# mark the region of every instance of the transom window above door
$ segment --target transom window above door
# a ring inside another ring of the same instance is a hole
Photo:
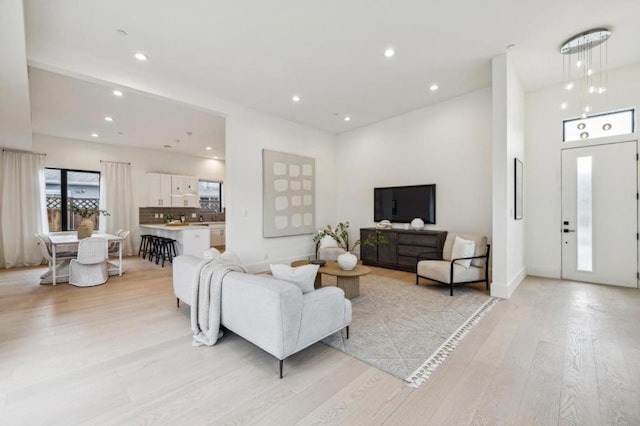
[[[569,142],[583,140],[590,140],[605,137],[635,133],[635,109],[632,109],[596,114],[583,118],[568,119],[563,121],[563,142]]]

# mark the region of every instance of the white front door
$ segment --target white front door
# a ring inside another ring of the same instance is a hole
[[[637,141],[621,143],[568,149],[562,150],[562,277],[566,279],[638,288],[638,214]]]

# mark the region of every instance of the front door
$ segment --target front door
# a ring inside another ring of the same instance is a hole
[[[562,150],[562,277],[565,279],[638,288],[638,258],[637,141],[569,149]]]

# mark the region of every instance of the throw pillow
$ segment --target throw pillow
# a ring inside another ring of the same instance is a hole
[[[240,258],[233,252],[228,250],[227,250],[221,254],[220,257],[224,262],[233,264],[238,265],[242,265]]]
[[[314,284],[316,275],[319,268],[319,265],[310,264],[297,267],[291,267],[287,265],[279,264],[271,264],[270,267],[272,274],[274,278],[296,284],[301,290],[303,294],[304,294],[314,291]]]
[[[212,247],[204,252],[203,254],[203,258],[206,259],[216,259],[220,258],[221,254],[217,249]]]
[[[451,259],[470,257],[474,256],[475,248],[475,242],[472,240],[466,240],[456,236],[452,250]],[[469,268],[471,263],[471,259],[462,260],[456,261],[456,264],[464,267]]]

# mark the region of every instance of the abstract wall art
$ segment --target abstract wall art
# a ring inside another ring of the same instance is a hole
[[[315,233],[315,159],[308,157],[263,149],[263,236],[267,238],[306,234]]]

